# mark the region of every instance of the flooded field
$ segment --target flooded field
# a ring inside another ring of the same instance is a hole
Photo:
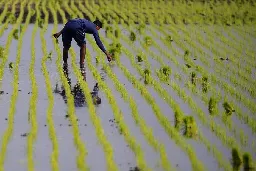
[[[101,18],[104,13],[94,10],[110,2],[105,0],[98,4],[93,1],[76,1],[76,6],[73,2],[41,1],[14,1],[14,5],[19,4],[21,9],[26,5],[26,18],[20,10],[14,21],[15,7],[6,18],[8,12],[3,9],[12,4],[1,0],[0,28],[0,170],[35,170],[39,171],[52,170],[70,171],[76,170],[107,171],[167,171],[172,170],[189,171],[254,170],[256,158],[256,55],[256,28],[250,25],[239,26],[235,25],[171,24],[131,24],[126,22],[137,18],[123,3],[113,0],[111,18],[122,18],[119,22],[105,23],[99,32],[101,40],[107,49],[113,56],[113,61],[109,62],[96,44],[92,35],[86,35],[85,73],[81,73],[79,66],[80,49],[74,40],[69,51],[68,66],[63,66],[62,55],[62,42],[61,37],[57,40],[51,35],[61,30],[69,18]],[[120,8],[114,8],[119,2]],[[29,23],[32,17],[35,23]]]

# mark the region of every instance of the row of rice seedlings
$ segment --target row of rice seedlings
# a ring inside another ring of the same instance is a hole
[[[10,21],[13,17],[13,13],[14,15],[16,8],[15,10],[15,6],[18,2],[18,0],[16,0],[12,5],[12,9],[10,13],[9,12],[6,20],[5,23],[3,23],[2,27],[0,29],[0,37],[2,36],[4,32],[7,28]],[[5,3],[4,10],[3,10],[1,15],[0,16],[0,22],[1,24],[4,18],[5,18],[7,14],[7,10],[12,1],[7,1],[9,2]],[[2,3],[4,2],[0,2]],[[0,5],[1,6],[3,4]]]
[[[243,40],[242,44],[241,42],[240,44],[240,48],[242,49],[246,49],[246,52],[249,52],[250,55],[255,61],[256,57],[256,56],[252,55],[254,54],[254,51],[249,49],[251,48],[252,50],[254,46],[253,45],[253,40],[252,36],[249,35],[245,30],[241,30],[237,27],[235,27],[233,31],[234,32],[232,32],[228,35],[234,39],[232,40],[241,40],[239,41]],[[237,34],[237,37],[234,35]]]
[[[171,108],[177,108],[179,112],[176,111],[175,114],[175,120],[176,118],[175,127],[178,128],[179,128],[183,121],[182,119],[183,117],[185,121],[191,121],[191,119],[189,117],[187,118],[180,112],[181,110],[175,101],[173,101],[169,95],[168,97],[168,92],[165,91],[167,90],[162,89],[160,85],[154,89],[160,94],[158,95],[162,96],[165,101],[169,104]],[[224,160],[223,159],[220,152],[219,152],[215,146],[213,146],[211,147],[210,142],[203,137],[201,133],[200,134],[200,139],[203,139],[203,141],[208,149],[212,148],[216,150],[212,151],[218,161],[219,165],[227,170],[231,169],[230,168],[230,165]],[[188,136],[193,137],[195,136],[195,132],[198,132],[196,131],[195,130],[195,126],[191,126],[191,128],[194,128],[189,131],[185,131],[185,135],[190,135]],[[174,82],[170,82],[174,89],[178,89],[179,87],[178,85],[173,83]],[[151,81],[155,88],[154,84],[158,83],[156,82],[158,81]],[[164,79],[166,78],[166,75],[163,75]],[[153,57],[154,57],[154,54],[149,55]],[[134,47],[133,45],[133,49],[137,49]],[[192,122],[188,122],[186,123],[191,123]],[[131,63],[134,63],[135,65],[134,61]],[[138,66],[137,64],[136,69]],[[144,71],[142,70],[141,70],[142,72]],[[188,124],[184,124],[186,125]],[[185,127],[186,129],[186,126]]]
[[[119,108],[113,95],[111,91],[106,84],[106,83],[101,80],[101,77],[97,70],[93,65],[91,61],[91,57],[89,51],[86,56],[86,60],[88,64],[89,69],[92,71],[93,75],[97,81],[99,85],[106,95],[112,108],[115,119],[116,120],[119,127],[119,131],[123,134],[125,139],[129,145],[129,146],[134,153],[136,158],[136,161],[138,166],[141,170],[145,170],[149,171],[152,169],[150,168],[149,168],[146,162],[144,157],[144,153],[141,147],[136,141],[135,137],[133,137],[130,133],[128,126],[125,124],[124,120],[123,115],[120,108]]]
[[[251,61],[254,57],[254,51],[249,49],[254,47],[250,47],[250,45],[249,40],[245,41],[241,40],[243,39],[238,39],[234,34],[232,30],[229,29],[229,27],[224,27],[222,28],[227,34],[228,38],[222,35],[220,37],[222,42],[226,44],[224,45],[229,45],[229,47],[231,47],[236,50],[235,54],[237,52],[240,54],[244,54],[244,50],[247,48],[247,52],[245,56],[243,56],[243,62],[245,62],[244,66],[245,66],[244,68],[247,73],[251,73],[252,68],[255,68],[256,64],[252,63]],[[218,32],[217,32],[218,35],[222,34]],[[245,46],[247,47],[243,47],[244,46]]]
[[[166,123],[168,120],[164,115],[160,113],[160,109],[152,99],[153,99],[144,86],[138,82],[137,84],[135,81],[135,77],[133,77],[125,67],[121,65],[118,59],[116,61],[121,69],[125,74],[128,78],[128,79],[134,83],[133,85],[136,86],[136,85],[140,87],[135,87],[137,88],[142,92],[148,102],[150,101],[151,104],[153,109],[161,123],[165,128],[168,133],[169,136],[175,136],[176,141],[184,141],[184,139],[181,139],[181,138],[174,128],[173,128]],[[185,145],[185,142],[181,143],[178,143],[182,146],[183,150],[189,151],[188,152],[188,153],[192,162],[193,168],[198,169],[200,170],[203,167],[201,163],[197,160],[195,155],[193,151],[190,146]],[[147,94],[144,94],[145,93]]]
[[[203,94],[207,91],[208,87],[207,89],[207,82],[203,81],[208,79],[206,78],[208,77],[204,77],[202,78],[203,80],[202,84],[203,90],[202,88],[202,93],[196,89],[195,90],[195,86],[192,86],[189,81],[186,84],[191,91],[192,89],[192,91],[195,95],[200,96],[200,97],[207,105],[208,101],[208,97]],[[229,121],[228,125],[230,129],[233,128],[232,130],[234,131],[237,129],[235,129],[233,124],[232,124],[231,120],[227,120]],[[192,84],[195,84],[195,80],[194,82],[196,75],[195,77],[195,72],[192,72]],[[245,143],[243,134],[240,134],[239,134],[241,142],[244,143]],[[156,44],[155,45],[159,47],[157,48],[161,51],[160,47]],[[152,57],[154,57],[154,54],[151,54]],[[158,61],[158,58],[157,59]],[[241,136],[242,135],[242,138]]]
[[[251,79],[251,68],[246,69],[248,65],[245,67],[242,66],[240,62],[241,61],[237,61],[238,56],[229,55],[229,58],[226,59],[230,59],[229,61],[233,64],[234,62],[234,65],[229,66],[226,66],[228,70],[230,70],[234,74],[228,77],[226,75],[226,78],[230,80],[234,85],[239,85],[242,89],[247,91],[254,99],[255,95],[255,88],[252,86],[248,86],[248,84],[250,85],[254,85],[255,83],[255,81]],[[218,54],[222,56],[223,56],[227,54],[234,54],[234,52],[229,49],[225,48],[222,54]],[[209,35],[209,39],[211,40],[207,43],[211,43],[215,42],[214,38],[212,38],[216,35],[210,34]],[[212,50],[215,49],[215,54],[220,53],[220,47],[223,47],[218,45],[218,47],[212,49]],[[221,68],[221,66],[224,66],[223,62],[222,62],[218,60],[216,61],[218,64],[220,64],[215,67]],[[239,55],[244,55],[241,53],[239,53]],[[235,76],[236,74],[240,77]],[[224,37],[222,34],[221,37]],[[239,68],[239,70],[236,69]]]
[[[46,118],[49,132],[49,136],[52,144],[52,151],[50,159],[51,163],[51,169],[54,171],[58,171],[59,169],[59,152],[58,141],[54,124],[53,114],[54,102],[54,98],[51,84],[50,77],[47,70],[46,61],[48,60],[48,56],[46,42],[44,35],[46,31],[48,26],[48,22],[46,22],[43,28],[43,29],[40,30],[40,36],[42,44],[42,47],[43,57],[41,61],[41,69],[45,79],[46,90],[48,98],[48,104]],[[48,21],[49,15],[49,14],[46,8],[46,0],[44,0],[42,4],[42,8],[43,12],[45,15],[45,21]]]
[[[154,56],[152,53],[151,56]]]
[[[78,169],[81,170],[85,171],[88,170],[87,163],[86,165],[85,158],[87,153],[85,145],[82,141],[80,136],[79,129],[77,122],[77,118],[75,112],[74,102],[74,98],[71,93],[70,87],[64,73],[63,72],[61,64],[62,58],[61,52],[56,42],[55,43],[55,38],[52,38],[55,50],[57,51],[57,56],[58,56],[56,61],[57,69],[59,73],[61,81],[65,90],[65,94],[67,98],[67,102],[68,108],[67,112],[69,116],[69,119],[71,123],[73,132],[74,139],[74,143],[77,150],[78,154],[76,158],[77,166]],[[54,22],[54,27],[52,31],[52,33],[55,33],[57,30],[57,13],[55,9],[54,10],[53,5],[51,2],[49,5],[49,8],[53,16]],[[57,3],[55,5],[59,3],[57,1]]]
[[[243,134],[240,134],[241,140],[242,141],[244,141],[245,138]],[[233,131],[235,130],[234,128]]]
[[[111,68],[104,62],[103,57],[100,58],[103,60],[100,60],[103,67],[108,75],[112,80],[116,88],[122,96],[123,99],[129,104],[132,111],[132,115],[134,119],[136,124],[140,127],[140,129],[144,135],[151,146],[153,146],[154,149],[159,152],[162,160],[161,161],[162,166],[164,170],[173,170],[167,156],[164,144],[160,143],[154,136],[151,128],[147,125],[145,121],[139,114],[137,108],[138,108],[132,96],[127,95],[129,94],[125,87],[121,83],[115,75],[111,70]],[[92,45],[99,55],[100,54],[100,50],[97,48],[95,44],[93,44],[91,39],[89,38],[88,37],[88,41],[92,43]]]
[[[16,110],[16,108],[15,106],[17,101],[18,95],[18,90],[19,84],[18,86],[19,76],[19,65],[21,56],[21,52],[22,44],[23,44],[22,39],[24,35],[25,31],[25,28],[18,41],[17,54],[15,66],[13,72],[13,93],[11,97],[9,113],[8,114],[8,126],[6,130],[3,135],[2,140],[1,150],[0,155],[0,171],[3,171],[4,169],[4,163],[6,155],[7,147],[13,133],[14,125],[14,118]],[[21,23],[23,15],[24,9],[25,4],[27,4],[27,1],[23,1],[21,5],[21,12],[19,18],[18,18],[16,26]],[[28,22],[30,18],[30,16],[28,16],[26,22],[26,27],[28,24]]]
[[[250,87],[247,84],[252,85],[254,84],[254,80],[251,80],[250,77],[251,73],[251,69],[250,68],[242,67],[241,63],[238,61],[237,60],[238,57],[237,56],[229,55],[229,58],[226,58],[232,63],[234,63],[234,65],[230,66],[224,66],[226,67],[231,71],[233,72],[233,75],[229,76],[227,74],[225,75],[227,79],[231,81],[234,85],[238,85],[244,90],[246,90],[253,98],[255,95],[255,91],[253,87],[254,86]],[[224,48],[224,51],[221,51],[220,45],[217,44],[215,45],[219,47],[213,48],[212,48],[210,44],[212,44],[214,41],[215,43],[214,36],[217,36],[210,33],[209,32],[209,37],[208,35],[210,41],[206,44],[213,52],[216,56],[227,56],[227,54],[233,54],[234,52],[229,49],[228,49]],[[221,69],[224,65],[222,61],[217,60],[215,61],[219,64],[215,66]],[[202,44],[204,41],[205,40],[199,39]],[[225,37],[222,35],[220,35],[220,37]],[[219,59],[223,59],[224,61],[224,57]],[[235,74],[239,75],[235,77]],[[238,71],[237,68],[240,68]],[[222,72],[218,73],[221,74],[222,74]]]
[[[254,133],[255,131],[256,125],[253,120],[248,121],[250,120],[248,120],[249,116],[248,114],[246,115],[245,116],[244,112],[242,112],[240,108],[236,106],[235,107],[236,113],[239,119],[241,120],[241,119],[247,123],[248,123],[248,124],[252,129]]]
[[[207,97],[206,99],[202,94],[201,97],[205,103],[206,102],[208,102]],[[243,136],[240,138],[243,143],[244,141],[244,136]],[[198,93],[200,92],[196,92],[196,96],[197,95],[200,95]],[[235,129],[236,128],[232,129],[235,130]],[[194,92],[195,94],[195,91],[193,91]],[[242,135],[244,134],[239,134]],[[153,56],[152,54],[151,56]],[[190,85],[189,87],[191,87]],[[189,83],[188,82],[188,84],[189,84]],[[230,125],[230,124],[229,123],[229,125]],[[207,100],[207,101],[206,101],[206,100]]]
[[[3,49],[2,60],[0,66],[0,80],[2,80],[4,73],[4,67],[7,61],[8,61],[8,57],[9,51],[11,44],[13,36],[13,32],[17,29],[19,24],[18,23],[21,23],[23,17],[24,11],[24,9],[22,7],[24,7],[26,1],[22,1],[24,2],[22,4],[20,14],[17,20],[17,22],[14,26],[10,33],[9,33],[5,46],[4,51]],[[15,6],[12,6],[12,9],[15,9]],[[1,83],[0,81],[0,89],[1,87],[2,81]]]
[[[35,48],[35,38],[37,30],[38,24],[38,22],[36,21],[32,32],[31,41],[31,60],[29,68],[29,76],[31,80],[31,84],[32,94],[30,98],[28,116],[29,121],[31,125],[27,140],[27,148],[28,166],[28,170],[31,171],[35,170],[34,164],[34,160],[33,153],[34,153],[33,149],[33,144],[37,137],[38,127],[36,113],[37,113],[36,109],[37,103],[38,93],[38,89],[36,81],[36,79],[34,71],[36,55]],[[38,9],[38,7],[40,3],[40,1],[37,1],[36,5],[35,3],[36,12],[36,18],[40,17],[40,12]]]
[[[104,130],[101,124],[100,118],[97,116],[95,108],[93,102],[90,92],[90,90],[87,83],[83,81],[83,79],[79,72],[79,70],[76,65],[75,62],[75,53],[73,49],[71,49],[72,63],[73,68],[76,76],[78,78],[79,84],[85,96],[87,104],[88,104],[89,112],[91,119],[96,131],[97,137],[98,137],[100,142],[103,147],[107,161],[107,166],[108,170],[115,171],[113,170],[118,170],[117,164],[115,163],[113,153],[113,148],[110,143],[107,139],[106,135],[104,134]],[[63,21],[67,21],[66,20],[64,13],[60,8],[58,5],[58,9],[62,17]],[[79,12],[79,17],[83,18],[83,17]]]
[[[8,4],[8,2],[4,4],[3,10],[0,16],[0,23],[3,24],[2,22],[4,19],[6,15],[9,5],[11,1],[10,0]],[[0,4],[0,6],[2,6],[4,2],[5,1],[1,1]]]
[[[253,128],[253,123],[252,122],[254,121],[247,121],[249,120],[245,118],[248,118],[243,116],[245,115],[241,115],[243,114],[239,112],[238,113],[239,118],[241,119],[242,116],[244,121],[246,121],[250,122],[251,127]],[[237,107],[237,111],[240,111],[237,106],[236,109]],[[215,79],[216,81],[216,78]]]
[[[246,54],[247,55],[243,57],[244,61],[245,61],[247,66],[246,69],[247,70],[250,72],[253,67],[255,68],[256,66],[256,64],[249,61],[253,60],[251,59],[255,60],[256,58],[254,54],[255,53],[251,38],[247,39],[249,38],[242,40],[244,39],[238,39],[242,37],[236,37],[235,34],[240,34],[234,31],[236,30],[232,30],[226,27],[225,28],[225,32],[226,30],[227,34],[229,37],[228,42],[229,40],[230,45],[242,54],[243,54],[245,50]],[[235,43],[236,42],[238,43]]]
[[[138,163],[138,167],[143,170],[152,170],[148,167],[147,167],[143,152],[139,144],[137,144],[135,138],[131,135],[130,135],[128,126],[124,123],[122,114],[120,108],[119,110],[113,96],[108,88],[107,89],[105,92],[112,108],[114,113],[114,116],[119,126],[120,131],[123,133],[125,138],[133,152],[135,153],[137,162]],[[105,86],[107,85],[105,83],[103,84],[102,85],[103,81],[99,80],[99,75],[95,70],[94,66],[90,63],[90,64],[88,63],[90,70],[91,68],[93,73],[93,74],[99,83],[100,88],[102,86],[106,87]],[[81,13],[80,12],[80,16],[83,17]],[[86,62],[90,61],[90,58]],[[89,53],[88,55],[90,55]],[[105,88],[103,89],[105,90]]]
[[[72,65],[74,69],[75,74],[78,79],[79,84],[84,94],[89,108],[89,112],[92,122],[95,127],[96,133],[99,140],[103,147],[105,154],[107,162],[107,170],[111,171],[113,170],[114,171],[118,170],[118,166],[114,160],[113,152],[114,153],[113,149],[110,143],[107,139],[106,135],[104,134],[104,130],[101,124],[100,118],[97,116],[93,101],[92,97],[91,96],[89,87],[87,83],[83,80],[83,76],[80,74],[79,70],[76,65],[75,60],[75,56],[76,56],[74,51],[73,48],[71,52],[72,58]]]

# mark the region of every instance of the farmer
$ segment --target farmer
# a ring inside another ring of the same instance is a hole
[[[83,74],[84,70],[84,62],[86,50],[85,32],[86,33],[93,34],[95,40],[98,46],[106,55],[109,62],[110,62],[112,58],[110,54],[106,51],[100,39],[98,32],[99,29],[102,28],[102,24],[99,20],[95,20],[94,22],[84,19],[76,18],[77,19],[72,19],[67,22],[64,27],[60,32],[53,34],[53,35],[56,39],[61,35],[62,35],[63,47],[63,58],[64,66],[66,65],[67,67],[68,51],[71,46],[72,37],[73,38],[74,38],[80,48],[80,67],[82,71]]]

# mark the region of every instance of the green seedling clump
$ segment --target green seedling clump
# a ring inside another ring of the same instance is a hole
[[[136,34],[133,32],[131,32],[130,35],[130,39],[133,43],[136,39]]]
[[[175,114],[175,128],[179,130],[181,127],[183,122],[183,118],[179,111],[176,111]]]
[[[191,83],[194,85],[196,85],[196,73],[194,72],[192,72],[191,77]]]
[[[152,44],[152,38],[148,36],[147,35],[144,39],[144,40],[146,44],[147,46],[148,44],[148,46]]]
[[[249,153],[245,153],[244,155],[243,153],[243,164],[244,170],[250,170],[254,169],[252,165],[252,159],[250,154]]]
[[[146,25],[145,24],[141,24],[138,26],[138,30],[141,35],[144,31],[146,27]]]
[[[184,56],[188,56],[189,54],[189,50],[187,50],[184,52]]]
[[[196,136],[197,134],[197,126],[195,121],[193,117],[194,116],[186,116],[184,119],[185,128],[184,133],[185,136],[189,138],[192,138]]]
[[[0,46],[0,58],[3,58],[4,54],[4,48]]]
[[[14,66],[13,62],[10,62],[9,65],[9,69],[13,69],[13,64]]]
[[[234,112],[233,108],[231,106],[228,102],[224,102],[223,105],[223,106],[225,110],[226,115],[231,115],[232,113],[233,112]]]
[[[20,28],[20,34],[22,32],[23,26],[21,23]]]
[[[15,24],[16,20],[16,18],[14,14],[10,12],[9,12],[6,14],[7,18],[10,18],[9,23],[11,24]]]
[[[39,18],[38,21],[38,26],[41,28],[43,28],[44,23],[44,19]]]
[[[236,170],[241,170],[239,169],[240,167],[242,162],[239,154],[237,149],[235,148],[233,148],[232,151],[232,161],[233,169]]]
[[[118,38],[119,38],[121,33],[119,29],[116,29],[114,33],[115,33],[115,37]]]
[[[202,90],[205,94],[208,90],[208,78],[206,77],[202,77]]]
[[[110,37],[108,36],[113,34],[113,28],[111,26],[107,26],[105,31],[106,37]]]
[[[142,55],[137,55],[137,61],[139,62],[143,62],[143,60]]]
[[[149,82],[150,70],[149,69],[145,69],[144,72],[144,82],[145,84],[149,84]]]
[[[172,36],[168,35],[166,38],[167,42],[173,42],[173,40]]]
[[[97,56],[95,57],[96,63],[99,63],[99,57]]]
[[[169,76],[171,74],[171,70],[169,66],[165,66],[161,68],[161,72],[166,76]]]
[[[110,43],[110,48],[109,52],[113,55],[113,60],[115,60],[121,53],[122,49],[122,45],[119,43],[112,43],[111,45]]]
[[[215,99],[211,97],[209,101],[209,103],[208,110],[211,115],[218,113],[217,112],[217,103]]]
[[[52,58],[52,51],[50,51],[50,52],[47,57],[47,58],[51,60]]]
[[[15,29],[13,33],[13,37],[17,40],[19,37],[19,30],[17,29]]]

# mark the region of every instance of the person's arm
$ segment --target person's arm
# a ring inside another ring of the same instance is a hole
[[[100,49],[104,52],[107,57],[108,61],[110,62],[112,59],[111,55],[108,53],[104,47],[104,46],[101,41],[99,36],[98,31],[95,31],[93,34],[93,35],[95,39],[96,43]]]
[[[63,33],[64,27],[60,32],[53,34],[54,37],[57,38]]]
[[[96,30],[93,34],[95,40],[97,45],[98,45],[98,46],[102,51],[103,52],[107,55],[107,52],[105,48],[100,39],[99,35],[97,31]]]

